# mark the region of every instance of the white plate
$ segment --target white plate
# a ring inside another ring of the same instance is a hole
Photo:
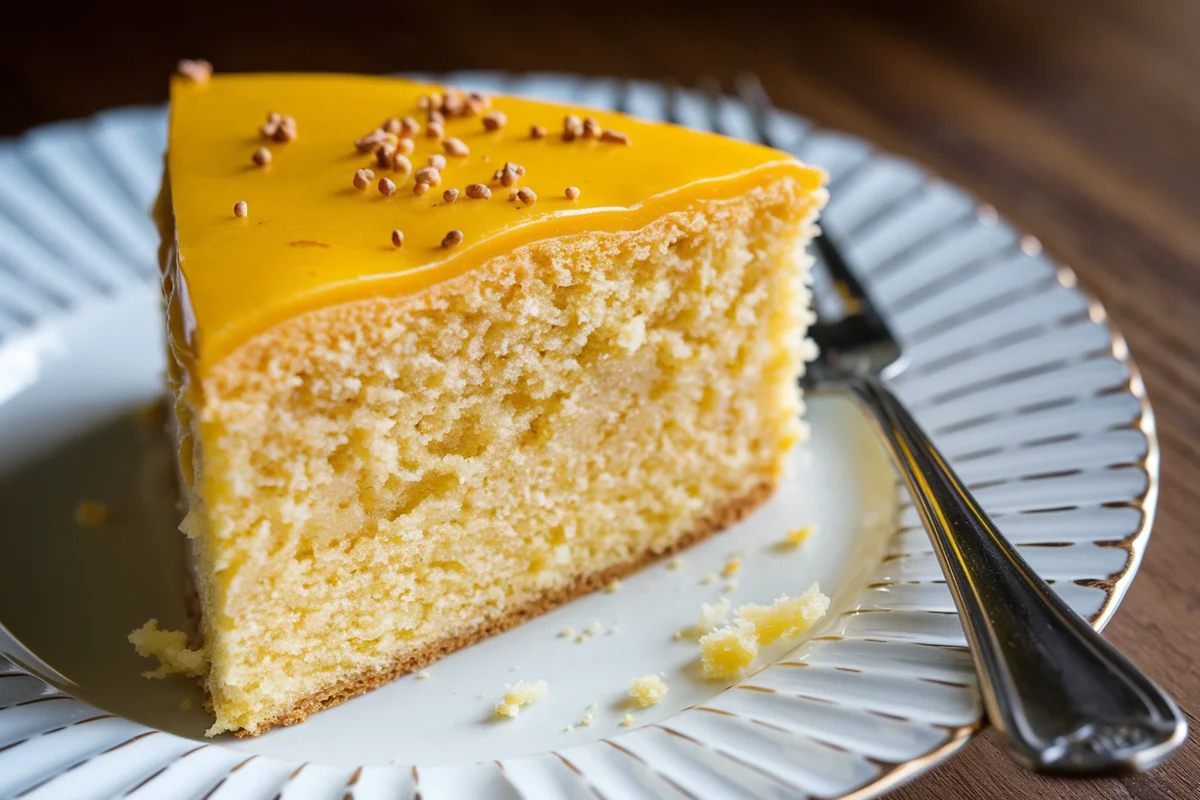
[[[687,552],[678,571],[658,564],[627,580],[620,592],[596,594],[434,664],[426,681],[408,677],[290,727],[253,739],[204,740],[198,691],[185,680],[147,681],[124,635],[153,615],[168,626],[182,623],[180,537],[172,530],[167,447],[133,411],[158,396],[163,363],[154,260],[157,236],[146,214],[158,184],[164,136],[162,111],[118,110],[85,122],[46,127],[0,147],[0,569],[0,651],[50,683],[0,662],[0,796],[44,797],[387,798],[720,797],[873,796],[948,757],[982,726],[979,695],[958,618],[925,535],[862,418],[849,404],[828,398],[812,402],[813,440],[796,455],[796,473],[770,503],[739,526]],[[1077,611],[1103,626],[1127,589],[1147,541],[1156,498],[1158,458],[1151,411],[1122,341],[1067,271],[961,191],[852,137],[815,129],[795,115],[776,111],[768,124],[777,142],[831,171],[833,196],[823,224],[837,236],[905,343],[913,365],[893,386],[1028,560]],[[733,687],[696,678],[694,641],[673,639],[725,585],[700,581],[738,551],[745,553],[734,604],[798,593],[815,579],[835,598],[830,614],[809,639],[765,653],[767,666]],[[470,74],[448,79],[462,85],[611,107],[620,89],[614,81]],[[714,120],[700,96],[687,95],[677,109],[687,124],[751,136],[754,127],[740,103],[725,100]],[[489,712],[506,682],[545,677],[551,693],[514,721],[493,721]],[[619,726],[629,678],[663,671],[672,690],[663,704],[636,713],[633,728]],[[667,107],[663,87],[637,82],[623,95],[634,114],[661,119]],[[106,501],[118,512],[113,526],[81,530],[71,519],[81,497]],[[788,529],[815,523],[816,536],[794,552],[775,547]],[[607,631],[581,645],[556,635],[565,624],[581,630],[595,620]],[[593,702],[596,724],[567,732]]]

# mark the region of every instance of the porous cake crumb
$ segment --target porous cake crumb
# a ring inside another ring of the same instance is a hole
[[[820,592],[819,588],[815,583],[798,598],[783,596],[777,599],[769,606],[750,604],[742,606],[737,611],[737,617],[754,625],[757,637],[761,644],[769,644],[781,638],[790,638],[808,629],[827,612],[830,602],[829,598]]]
[[[648,707],[656,704],[664,698],[670,689],[658,674],[648,674],[633,679],[630,683],[628,689],[629,696],[642,707]]]
[[[112,513],[110,507],[104,503],[90,500],[80,500],[74,511],[75,522],[82,527],[97,527],[109,524],[112,520]]]
[[[538,700],[548,692],[548,683],[542,679],[533,681],[524,681],[506,686],[506,692],[501,702],[495,706],[494,710],[496,715],[508,717],[517,717],[521,708],[530,705]]]
[[[596,717],[595,711],[587,711],[577,724],[578,727],[590,727],[593,723]]]
[[[160,668],[143,672],[143,678],[165,678],[171,675],[182,675],[188,677],[199,677],[208,670],[208,657],[204,649],[190,649],[187,645],[187,636],[183,631],[159,630],[157,619],[150,619],[141,627],[131,632],[127,637],[140,657],[159,659]]]
[[[726,626],[701,637],[700,642],[703,673],[707,679],[724,678],[735,676],[752,663],[758,652],[758,642],[753,624],[744,620],[737,620],[734,624]]]
[[[830,599],[821,593],[818,585],[814,584],[798,598],[780,597],[770,606],[747,604],[737,609],[735,622],[700,638],[702,666],[705,676],[711,678],[727,678],[738,674],[752,663],[757,654],[759,646],[769,644],[781,638],[797,636],[807,630],[828,611]]]

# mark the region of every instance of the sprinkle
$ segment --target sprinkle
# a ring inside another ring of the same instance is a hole
[[[610,594],[620,591],[622,583],[618,580],[614,580],[605,587],[605,591]]]
[[[428,138],[439,139],[444,136],[444,129],[442,123],[430,122],[425,129],[426,135]]]
[[[629,727],[633,725],[635,720],[632,713],[626,713],[622,719],[620,724],[625,727]]]
[[[445,151],[448,155],[455,157],[464,157],[470,154],[469,147],[460,139],[452,137],[443,140],[442,144]]]
[[[683,563],[682,558],[678,557],[673,557],[667,564],[667,569],[672,570],[676,570],[682,567]]]
[[[544,139],[547,135],[547,130],[544,126],[533,124],[530,129],[530,137],[534,139]]]
[[[280,120],[278,126],[271,137],[276,141],[281,143],[294,141],[298,136],[297,124],[295,118],[290,116],[283,116]]]
[[[440,185],[441,181],[441,173],[435,166],[428,166],[418,170],[415,174],[414,179],[418,182],[428,183],[432,186]]]
[[[396,151],[402,155],[408,156],[412,154],[415,148],[415,144],[412,138],[404,137],[397,140]]]
[[[413,166],[410,160],[404,155],[398,152],[393,155],[391,167],[396,173],[406,176],[413,171]]]
[[[704,576],[699,580],[702,585],[708,585],[714,583],[719,579],[717,573],[711,573]]]
[[[394,229],[391,234],[391,240],[394,247],[398,249],[403,247],[404,241],[404,233],[398,229]]]
[[[248,204],[244,201],[238,201],[234,207],[234,216],[240,218],[245,218],[248,214]]]
[[[573,200],[577,199],[580,195],[580,190],[576,187],[570,186],[565,189],[565,197],[569,200]]]
[[[492,110],[483,116],[482,121],[483,126],[487,131],[494,132],[504,127],[507,123],[507,117],[502,111],[496,110]]]
[[[582,131],[582,138],[588,139],[597,138],[601,135],[601,126],[597,120],[591,117],[584,119]]]
[[[468,197],[474,199],[488,199],[492,196],[490,188],[483,184],[475,183],[466,185],[465,192]]]
[[[399,133],[400,137],[410,138],[419,133],[421,129],[419,122],[413,116],[405,116],[400,122],[401,127]]]
[[[355,173],[353,183],[354,187],[360,190],[364,190],[368,187],[375,176],[374,171],[369,169],[358,169]]]
[[[429,183],[421,182],[416,182],[413,187],[413,191],[415,195],[420,196],[426,193],[430,187]]]
[[[438,154],[434,154],[428,157],[428,166],[440,171],[446,169],[447,163],[445,156]]]
[[[177,65],[177,70],[179,74],[196,84],[205,84],[210,80],[213,73],[213,67],[211,63],[203,59],[181,59]]]
[[[386,133],[393,134],[400,134],[402,127],[401,121],[396,117],[391,117],[384,121],[381,127]]]
[[[110,507],[105,503],[89,500],[81,500],[76,506],[74,514],[76,524],[85,527],[94,527],[108,524],[112,519],[112,513]]]
[[[737,574],[741,567],[741,559],[739,556],[735,556],[730,559],[722,570],[722,574],[727,577]]]
[[[355,141],[355,148],[358,153],[363,154],[371,152],[381,145],[388,141],[388,134],[381,129],[375,129],[374,131],[361,137]],[[263,134],[269,137],[273,134],[274,130],[270,119],[269,118],[267,124],[263,126]],[[266,129],[271,128],[270,132]]]
[[[448,249],[456,246],[462,243],[464,239],[462,231],[455,229],[448,232],[442,241],[442,247]]]
[[[783,544],[787,546],[798,546],[808,539],[812,535],[815,530],[815,525],[810,525],[791,530],[787,534]]]
[[[471,92],[467,95],[466,106],[467,112],[473,115],[478,115],[489,109],[491,105],[491,98],[478,92]]]
[[[377,164],[381,169],[391,168],[395,152],[394,146],[387,144],[382,144],[377,148],[375,152]]]
[[[610,129],[606,129],[601,133],[600,138],[602,142],[619,144],[627,146],[631,144],[631,139],[627,134],[615,131]]]
[[[446,203],[453,203],[459,198],[459,190],[456,188],[449,188],[443,194],[443,198]]]
[[[384,177],[379,180],[378,187],[381,194],[388,197],[394,195],[396,191],[396,184],[391,179]]]
[[[270,150],[264,147],[260,147],[252,154],[252,161],[256,166],[265,167],[271,163],[272,157]]]
[[[524,205],[531,206],[537,202],[537,196],[529,187],[522,187],[517,193],[519,199]]]
[[[559,637],[564,638],[572,638],[575,634],[574,629],[570,626],[566,626],[558,633]]]
[[[563,141],[569,142],[573,141],[583,133],[583,126],[582,122],[578,116],[573,114],[569,114],[564,117],[562,137]]]
[[[431,677],[429,671],[420,671],[415,677],[416,680],[426,680]]]

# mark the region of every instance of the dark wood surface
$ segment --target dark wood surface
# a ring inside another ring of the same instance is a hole
[[[122,104],[162,102],[166,75],[180,56],[206,56],[222,70],[303,69],[374,72],[468,68],[569,71],[690,81],[709,73],[729,83],[740,70],[755,70],[778,104],[876,141],[881,147],[921,160],[935,171],[968,187],[1044,242],[1106,305],[1144,373],[1157,418],[1162,448],[1162,485],[1154,533],[1141,572],[1105,634],[1177,697],[1195,728],[1200,694],[1200,350],[1200,4],[1188,0],[945,0],[941,2],[740,2],[655,4],[649,1],[340,4],[297,0],[263,6],[160,3],[136,9],[97,4],[39,9],[23,4],[0,14],[0,135]],[[1200,750],[1193,739],[1173,760],[1146,776],[1078,782],[1045,779],[1020,772],[986,733],[949,762],[891,795],[896,798],[1200,798]]]

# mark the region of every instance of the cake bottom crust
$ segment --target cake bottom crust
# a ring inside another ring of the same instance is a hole
[[[322,690],[300,700],[291,708],[249,730],[244,729],[234,732],[237,737],[258,736],[273,727],[301,723],[311,714],[329,708],[430,664],[466,646],[498,634],[543,614],[573,599],[601,588],[654,562],[678,552],[738,522],[763,503],[774,493],[777,483],[773,480],[763,480],[739,497],[719,507],[671,546],[660,553],[648,551],[638,557],[591,574],[580,576],[566,586],[544,592],[534,600],[469,632],[435,642],[418,651],[404,654],[382,668],[371,669],[341,680]]]

